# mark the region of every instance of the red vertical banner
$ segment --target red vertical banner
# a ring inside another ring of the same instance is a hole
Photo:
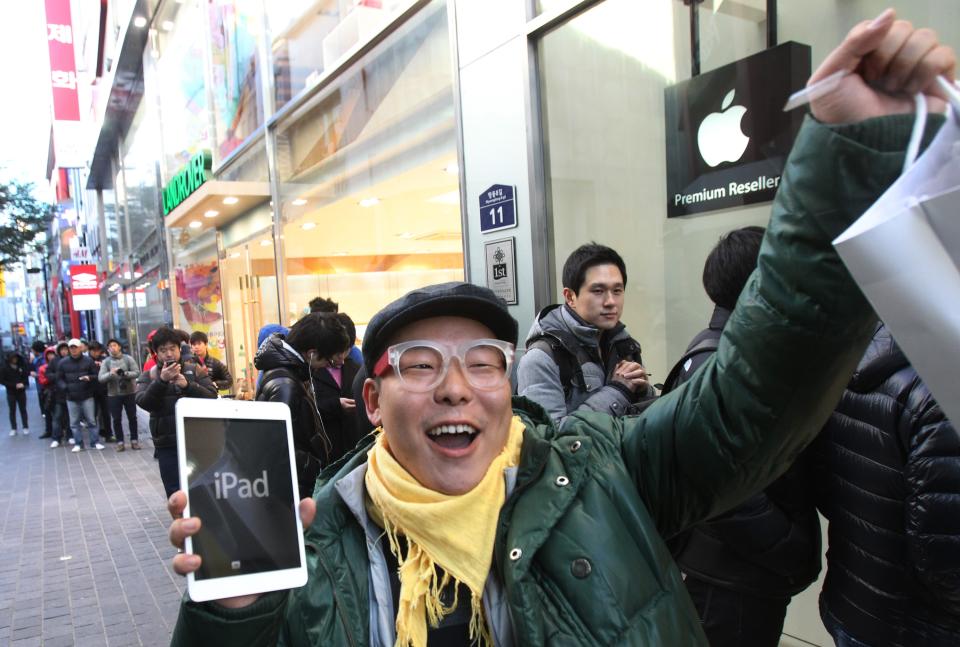
[[[53,97],[54,117],[55,121],[80,121],[80,115],[72,24],[70,0],[45,0],[47,36],[50,62],[50,77]]]

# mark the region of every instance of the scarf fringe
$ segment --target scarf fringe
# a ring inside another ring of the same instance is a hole
[[[426,644],[427,623],[433,628],[438,627],[443,617],[455,610],[459,604],[459,588],[463,583],[441,566],[437,565],[417,546],[408,541],[406,554],[403,553],[397,530],[388,520],[384,518],[384,530],[388,538],[390,549],[400,563],[401,581],[405,580],[403,573],[408,570],[415,583],[412,591],[407,592],[401,591],[400,608],[396,618],[397,637],[395,647],[413,647]],[[471,613],[469,625],[469,637],[473,645],[493,645],[492,636],[483,614],[482,591],[474,591],[466,585],[471,594]],[[454,593],[451,605],[444,605],[440,594],[452,581]],[[425,603],[421,614],[418,608],[421,597]],[[411,620],[415,626],[408,626],[407,619]],[[438,577],[438,570],[442,572],[442,577]]]

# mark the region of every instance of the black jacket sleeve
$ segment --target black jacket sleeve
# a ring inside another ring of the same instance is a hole
[[[910,435],[909,453],[904,471],[907,493],[905,511],[905,524],[911,561],[919,578],[933,597],[954,613],[960,615],[960,517],[960,490],[957,486],[960,481],[960,436],[924,386],[920,386],[923,396],[919,406],[906,408],[901,419],[902,428]]]
[[[294,450],[300,497],[304,498],[312,496],[314,484],[323,466],[322,455],[315,446],[316,431],[312,416],[304,415],[302,406],[305,397],[302,383],[286,375],[271,376],[263,382],[257,395],[257,401],[281,402],[287,405],[291,412],[291,420],[294,442]]]
[[[227,390],[231,388],[233,384],[233,379],[225,363],[215,359],[210,364],[210,377],[218,390]]]

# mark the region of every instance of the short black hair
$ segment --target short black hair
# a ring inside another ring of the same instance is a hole
[[[343,325],[349,339],[349,345],[352,346],[356,343],[356,327],[351,317],[345,313],[337,313],[337,317]]]
[[[624,261],[616,251],[609,247],[592,242],[580,246],[570,254],[564,264],[562,272],[562,287],[567,288],[578,294],[583,285],[587,271],[592,267],[600,265],[613,264],[619,269],[625,287],[627,283],[627,274]]]
[[[152,352],[156,353],[160,347],[171,343],[175,345],[179,348],[186,334],[184,331],[165,326],[157,329],[150,341],[149,346]]]
[[[309,303],[310,312],[314,313],[318,312],[323,313],[337,313],[339,310],[339,304],[331,299],[318,296],[311,300]]]
[[[104,346],[98,341],[94,340],[88,343],[88,350],[103,350]]]
[[[191,345],[196,342],[201,342],[208,345],[208,337],[205,332],[199,331],[195,331],[190,334],[189,341]]]
[[[44,352],[46,346],[43,341],[39,340],[35,340],[31,345],[31,349],[34,353],[38,354]]]
[[[110,344],[115,343],[119,346],[120,346],[121,350],[123,349],[123,345],[121,341],[115,338],[109,338],[106,345],[109,347]]]
[[[293,325],[286,336],[287,343],[303,355],[310,349],[315,350],[318,358],[327,358],[348,349],[351,345],[345,328],[335,313],[310,313],[302,318]]]
[[[765,229],[758,226],[749,226],[733,230],[722,236],[719,241],[709,254],[704,265],[702,281],[705,291],[714,304],[729,310],[733,309],[748,279],[757,265],[757,261]]]

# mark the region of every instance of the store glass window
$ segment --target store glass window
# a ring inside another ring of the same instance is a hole
[[[223,360],[224,329],[221,285],[217,249],[217,231],[211,228],[197,235],[190,227],[175,227],[169,229],[169,239],[174,265],[173,271],[175,287],[174,324],[179,328],[188,332],[200,331],[208,335],[211,355]]]
[[[353,69],[278,125],[277,167],[280,175],[286,293],[284,320],[291,323],[308,311],[308,302],[317,295],[332,298],[355,320],[361,333],[370,316],[391,299],[424,284],[463,278],[462,240],[451,69],[445,3],[433,1],[368,54]]]
[[[207,6],[210,33],[211,83],[215,129],[214,138],[215,145],[213,162],[215,167],[233,151],[263,123],[260,69],[257,47],[263,21],[261,0],[211,0]]]
[[[126,296],[128,309],[135,310],[136,323],[135,336],[137,347],[137,352],[142,359],[147,351],[147,335],[153,330],[171,323],[170,313],[167,305],[169,301],[169,290],[165,288],[165,283],[162,279],[159,266],[144,273],[134,272],[135,281],[124,291]]]
[[[671,0],[606,0],[580,13],[545,34],[537,43],[548,215],[553,240],[551,272],[555,298],[560,299],[560,269],[568,254],[579,245],[592,240],[615,247],[625,259],[629,277],[623,321],[644,347],[644,359],[655,374],[664,375],[692,337],[706,325],[713,307],[702,288],[702,266],[706,255],[724,232],[747,225],[765,225],[769,219],[770,203],[670,219],[666,217],[664,88],[690,78],[689,7]],[[857,21],[878,15],[890,2],[862,0],[838,4],[829,0],[816,0],[811,4],[779,2],[779,42],[794,40],[811,46],[814,68]],[[700,64],[704,73],[766,48],[766,6],[746,12],[744,2],[726,2],[714,13],[704,2],[700,10]],[[936,25],[943,41],[955,47],[960,43],[960,6],[950,0],[931,0],[924,2],[893,2],[900,15],[919,24]],[[563,3],[540,0],[540,6],[550,10]]]
[[[102,192],[106,246],[104,253],[104,270],[111,274],[121,263],[121,229],[115,191],[106,188]]]
[[[211,148],[213,121],[210,113],[206,85],[206,63],[205,40],[208,36],[208,21],[199,0],[189,0],[183,3],[171,2],[164,3],[163,13],[154,21],[155,29],[149,43],[145,61],[155,66],[156,89],[160,111],[160,128],[163,146],[154,150],[155,156],[162,150],[161,172],[165,183],[198,151]]]
[[[253,395],[257,372],[253,364],[260,329],[267,324],[280,322],[273,234],[273,214],[269,204],[265,202],[223,228],[221,235],[222,254],[220,264],[223,282],[227,361],[236,379],[236,393],[242,400]]]
[[[140,103],[129,131],[122,144],[123,183],[124,187],[126,226],[129,233],[129,250],[135,252],[160,225],[160,214],[157,155],[158,147],[157,128],[150,102],[145,100]]]
[[[349,50],[356,45],[367,41],[396,15],[398,8],[406,4],[403,0],[288,0],[284,2],[266,2],[266,12],[271,43],[275,85],[275,102],[277,110],[299,93],[312,85]]]

